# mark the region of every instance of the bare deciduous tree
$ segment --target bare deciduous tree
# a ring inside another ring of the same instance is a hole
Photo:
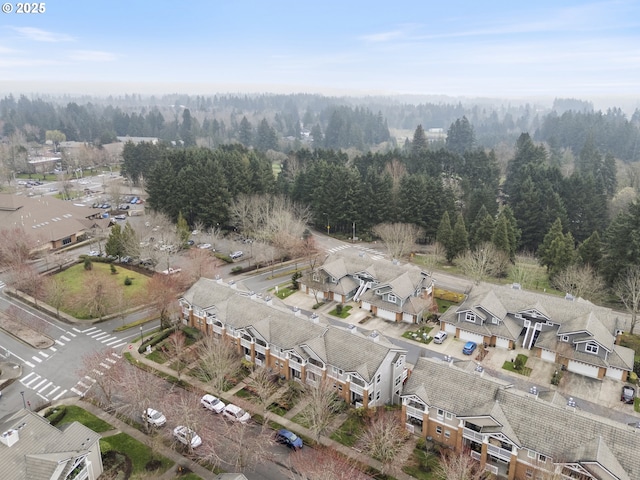
[[[638,313],[640,312],[640,267],[636,265],[627,268],[622,274],[614,286],[614,291],[623,303],[631,315],[630,333],[633,333],[637,322]]]
[[[455,452],[451,450],[444,452],[441,457],[440,462],[434,473],[437,480],[481,480],[484,476],[484,472],[480,467],[480,463],[472,458],[469,451]]]
[[[247,385],[255,394],[259,405],[265,418],[268,419],[269,413],[268,409],[269,405],[277,400],[276,395],[279,389],[279,386],[273,372],[264,366],[262,366],[255,369],[247,380]]]
[[[357,465],[354,461],[331,448],[320,446],[312,450],[302,451],[291,454],[289,459],[291,465],[290,480],[369,480],[370,477],[358,469]]]
[[[186,348],[186,339],[184,334],[181,330],[177,330],[168,337],[167,345],[170,355],[174,357],[177,375],[178,375],[178,380],[180,380],[182,371],[184,367],[184,356]]]
[[[604,295],[605,281],[595,271],[590,265],[570,265],[569,267],[555,275],[553,279],[553,285],[559,290],[572,295],[577,298],[580,297],[591,301],[596,302],[602,299]]]
[[[309,425],[309,429],[315,435],[315,440],[319,442],[321,436],[327,432],[330,425],[342,400],[337,395],[332,383],[328,381],[318,381],[316,385],[306,384],[304,389],[305,395],[304,400],[307,404],[300,414],[304,422]]]
[[[383,223],[376,225],[373,229],[373,233],[377,236],[384,242],[389,254],[392,259],[400,259],[411,251],[417,240],[421,234],[421,229],[414,224],[402,223]]]
[[[487,277],[501,277],[505,275],[510,263],[508,254],[499,250],[491,243],[488,242],[478,246],[474,250],[469,250],[456,259],[456,264],[462,268],[464,274],[473,279],[476,284],[478,284]]]
[[[160,318],[162,328],[167,328],[173,325],[179,314],[179,305],[177,301],[178,294],[181,290],[178,284],[178,275],[169,275],[155,274],[147,283],[145,299],[148,304]]]
[[[189,278],[189,282],[193,283],[202,277],[209,278],[214,278],[217,270],[217,262],[215,258],[208,249],[190,248],[188,255],[188,264],[183,267],[183,273]]]
[[[112,356],[108,348],[107,350],[93,352],[84,356],[78,373],[82,376],[82,382],[88,385],[93,384],[86,395],[92,399],[103,408],[108,411],[114,411],[118,405],[118,400],[117,396],[120,395],[122,388],[122,379],[125,375],[124,373],[127,366],[124,360]],[[109,358],[113,360],[109,362],[110,368],[104,370],[105,358]]]
[[[97,317],[100,321],[106,315],[110,313],[110,309],[114,304],[114,300],[112,292],[119,288],[114,279],[99,274],[92,271],[84,271],[85,278],[83,284],[82,292],[76,298],[76,302],[87,311],[88,315],[93,318]]]
[[[398,412],[389,412],[382,410],[377,410],[373,416],[369,420],[367,427],[360,438],[364,450],[371,456],[381,462],[383,466],[383,473],[385,473],[404,446],[409,434],[400,420]]]
[[[10,227],[0,229],[0,267],[6,267],[10,268],[16,266],[24,264],[30,257],[30,253],[36,245],[35,240],[29,235],[25,235],[24,231],[19,227]]]
[[[214,392],[222,392],[225,384],[226,377],[234,375],[241,368],[240,355],[235,344],[225,336],[219,337],[212,335],[205,335],[199,342],[196,349],[199,360],[196,369],[196,374],[201,380],[209,382]]]
[[[46,278],[44,286],[45,298],[48,304],[56,308],[56,314],[59,319],[60,316],[60,309],[68,293],[68,286],[59,276],[53,275]]]
[[[149,408],[151,408],[162,411],[164,402],[165,382],[155,375],[144,370],[128,364],[124,364],[120,381],[120,389],[119,394],[122,398],[122,405],[117,409],[135,420],[141,419],[147,433],[152,432],[152,425],[148,423],[146,415],[142,414]]]
[[[510,268],[509,275],[510,280],[514,283],[518,283],[524,287],[528,286],[532,281],[534,269],[538,268],[538,263],[534,256],[529,251],[516,256],[515,264]]]

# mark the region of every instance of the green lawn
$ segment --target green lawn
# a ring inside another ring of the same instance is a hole
[[[52,424],[58,426],[76,421],[86,426],[97,433],[101,433],[113,429],[113,426],[97,417],[91,413],[79,407],[72,405],[55,407],[47,411],[47,416]],[[60,414],[62,410],[64,411],[62,415]]]
[[[364,420],[356,415],[350,415],[345,422],[341,425],[339,429],[332,433],[330,438],[346,446],[351,447],[355,445],[365,427]]]
[[[291,295],[297,291],[297,290],[292,289],[288,286],[278,286],[278,291],[279,292],[275,293],[275,289],[273,290],[273,294],[277,296],[278,298],[283,299]]]
[[[429,334],[434,327],[424,326],[414,331],[407,331],[401,335],[405,338],[422,343],[426,344],[430,343],[433,339]]]
[[[88,278],[94,273],[104,276],[108,281],[112,282],[109,288],[119,288],[124,289],[125,296],[129,301],[129,307],[134,307],[142,304],[142,299],[144,295],[149,277],[139,273],[127,269],[119,265],[115,267],[118,273],[112,274],[108,263],[93,262],[91,272],[84,270],[84,263],[77,264],[55,275],[61,279],[66,289],[65,300],[59,309],[68,314],[77,318],[84,319],[90,318],[88,313],[84,307],[79,305],[75,305],[74,299],[88,292],[86,292]],[[131,285],[127,286],[124,285],[125,276],[133,280]]]
[[[340,313],[338,313],[338,308],[335,308],[328,313],[335,316],[336,316],[340,318],[346,318],[350,315],[349,311],[352,309],[352,305],[343,305]]]
[[[146,355],[146,359],[147,358],[157,363],[162,364],[166,363],[168,359],[163,352],[160,351],[156,349],[151,352],[151,353]]]
[[[531,368],[525,366],[528,359],[526,355],[522,354],[518,354],[516,358],[516,362],[521,362],[522,367],[520,369],[516,369],[515,363],[510,361],[505,361],[502,367],[503,369],[517,373],[526,376],[530,376],[531,372]]]
[[[115,435],[100,439],[100,446],[103,454],[109,451],[114,451],[122,453],[128,456],[132,463],[132,474],[141,474],[147,472],[146,465],[152,461],[160,461],[157,473],[158,477],[174,465],[174,462],[165,457],[155,454],[152,449],[123,432]]]
[[[434,472],[437,468],[439,463],[438,456],[433,453],[428,452],[423,449],[416,447],[409,458],[406,465],[401,469],[406,473],[419,480],[430,480],[435,479]]]

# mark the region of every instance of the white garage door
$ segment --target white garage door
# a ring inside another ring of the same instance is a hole
[[[541,352],[541,359],[549,362],[555,362],[556,358],[556,356],[555,352],[548,350],[542,349]]]
[[[371,307],[370,303],[366,302],[363,301],[362,304],[362,308],[366,310],[370,310],[371,308]]]
[[[460,339],[466,341],[472,341],[478,344],[482,344],[484,341],[483,336],[475,333],[460,330]]]
[[[580,374],[586,376],[594,378],[598,378],[599,367],[594,366],[583,363],[570,360],[567,367],[568,371]]]
[[[622,380],[623,376],[624,370],[612,367],[608,367],[606,371],[606,377],[612,378],[618,380]]]
[[[449,323],[445,323],[443,324],[445,332],[454,335],[456,334],[456,326],[453,324]]]
[[[410,323],[414,323],[414,316],[410,314],[406,313],[403,313],[403,317],[402,318],[403,322]]]
[[[509,340],[504,338],[496,337],[496,347],[499,347],[508,349],[509,347]]]
[[[396,316],[395,312],[392,312],[388,311],[378,308],[377,313],[376,315],[381,318],[388,320],[394,321],[396,320]]]

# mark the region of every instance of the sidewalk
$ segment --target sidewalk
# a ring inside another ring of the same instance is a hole
[[[347,457],[351,458],[364,465],[367,465],[379,471],[383,470],[382,463],[361,452],[341,444],[333,440],[326,436],[321,436],[319,443],[340,452]],[[241,382],[227,392],[211,392],[219,395],[224,400],[235,404],[247,411],[252,413],[256,411],[256,405],[236,395],[245,385],[245,382]],[[138,352],[139,342],[128,345],[126,352],[130,353],[134,359],[156,370],[172,376],[177,377],[177,373],[166,365],[157,363],[146,359],[146,357]],[[315,438],[315,435],[308,429],[290,420],[289,415],[282,417],[273,415],[272,419],[286,428],[294,432],[309,438]],[[413,478],[400,470],[395,464],[401,465],[405,462],[394,462],[389,473],[398,480],[412,480]],[[209,386],[205,383],[193,378],[189,378],[189,383],[201,391],[206,392],[210,390]],[[141,432],[137,433],[145,437]]]
[[[175,450],[163,445],[159,445],[155,447],[159,453],[175,462],[175,465],[157,479],[162,480],[172,480],[178,476],[180,467],[187,468],[205,480],[215,480],[217,475],[193,461],[184,457]],[[121,432],[129,435],[144,444],[147,443],[148,438],[145,434],[92,404],[80,399],[76,399],[73,403],[112,425],[114,429],[102,434],[103,437],[110,436]],[[69,404],[69,401],[64,401],[60,404]]]

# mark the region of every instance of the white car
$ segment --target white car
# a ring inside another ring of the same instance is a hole
[[[202,249],[208,249],[212,248],[212,244],[208,243],[205,243],[197,245],[197,248]]]
[[[98,251],[92,250],[88,252],[88,256],[98,256],[100,255]]]
[[[152,425],[156,427],[160,427],[166,424],[166,417],[160,412],[156,410],[151,408],[147,408],[145,412],[142,413],[143,420]]]
[[[190,442],[192,448],[196,448],[202,444],[202,439],[191,429],[185,426],[176,426],[173,431],[173,435],[176,439],[176,440],[185,445],[189,445]]]
[[[438,344],[442,344],[447,337],[448,337],[448,335],[445,331],[441,330],[434,335],[434,343]]]
[[[241,251],[236,251],[232,253],[231,252],[230,257],[231,259],[235,259],[239,258],[243,256],[243,252]]]
[[[233,404],[227,404],[223,411],[223,416],[229,420],[236,421],[242,423],[248,423],[251,418],[250,414],[245,411],[241,408]]]
[[[223,412],[225,405],[221,400],[214,396],[209,394],[205,394],[201,399],[200,404],[205,408],[214,412],[218,414]]]

